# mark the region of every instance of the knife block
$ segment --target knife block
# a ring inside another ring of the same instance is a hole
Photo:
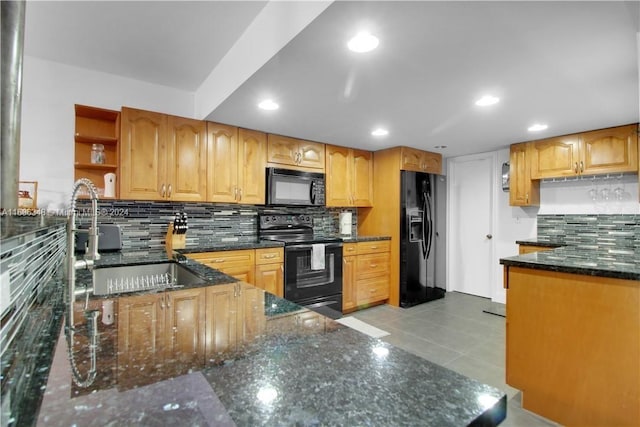
[[[182,234],[174,234],[174,227],[173,223],[170,223],[167,231],[166,238],[166,248],[169,252],[175,249],[184,249],[186,246],[186,233]]]

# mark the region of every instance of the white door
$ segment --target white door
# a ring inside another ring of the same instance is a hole
[[[461,292],[488,298],[492,297],[493,269],[493,242],[492,238],[494,155],[490,154],[456,157],[448,160],[449,231],[448,282],[448,290]]]

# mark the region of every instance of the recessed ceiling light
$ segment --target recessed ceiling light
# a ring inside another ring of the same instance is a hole
[[[264,100],[258,104],[258,107],[265,110],[275,110],[279,108],[279,106],[277,103],[270,99],[265,99],[267,100]]]
[[[544,124],[536,123],[528,128],[528,131],[535,132],[545,130],[548,128],[548,125]]]
[[[374,49],[378,46],[379,42],[378,38],[365,31],[362,31],[348,41],[347,45],[349,49],[355,52],[361,53],[368,52]]]
[[[444,149],[448,147],[445,145],[438,145],[433,147],[436,149]]]
[[[384,136],[388,135],[389,131],[385,129],[381,128],[377,128],[371,132],[371,135],[381,137],[379,136]]]
[[[488,106],[493,105],[499,102],[500,100],[499,98],[491,95],[485,95],[476,101],[475,104],[478,106]]]

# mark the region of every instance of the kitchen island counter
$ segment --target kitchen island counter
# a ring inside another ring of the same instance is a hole
[[[431,426],[496,425],[506,417],[506,396],[504,392],[466,377],[339,324],[330,319],[242,282],[236,282],[244,296],[250,292],[254,295],[238,321],[258,325],[251,336],[238,341],[237,350],[206,360],[197,370],[173,357],[155,357],[167,349],[159,347],[137,348],[136,358],[161,361],[161,368],[153,371],[131,369],[114,362],[122,353],[117,337],[129,333],[117,317],[113,325],[98,324],[101,332],[98,354],[98,367],[105,361],[112,361],[105,372],[99,373],[96,383],[84,389],[74,384],[63,329],[57,337],[57,349],[47,383],[43,384],[44,396],[38,416],[38,424],[57,425],[105,425],[111,423],[122,425],[166,425],[173,422],[182,425],[399,425],[420,425]],[[81,333],[77,333],[75,362],[83,373],[90,365],[85,347],[83,354]],[[205,317],[215,312],[218,317],[224,307],[206,307]],[[236,315],[235,309],[228,307],[223,317]],[[206,289],[222,289],[223,283]],[[105,257],[100,262],[111,262]]]
[[[509,257],[500,259],[501,264],[507,267],[519,267],[593,276],[640,281],[640,249],[618,249],[606,247],[595,247],[563,246],[548,251],[536,252],[523,255]]]

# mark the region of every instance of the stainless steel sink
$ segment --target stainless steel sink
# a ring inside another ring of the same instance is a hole
[[[93,295],[106,295],[120,293],[134,292],[172,288],[178,288],[186,285],[203,284],[205,280],[179,264],[174,262],[165,263],[98,268],[93,269]]]

